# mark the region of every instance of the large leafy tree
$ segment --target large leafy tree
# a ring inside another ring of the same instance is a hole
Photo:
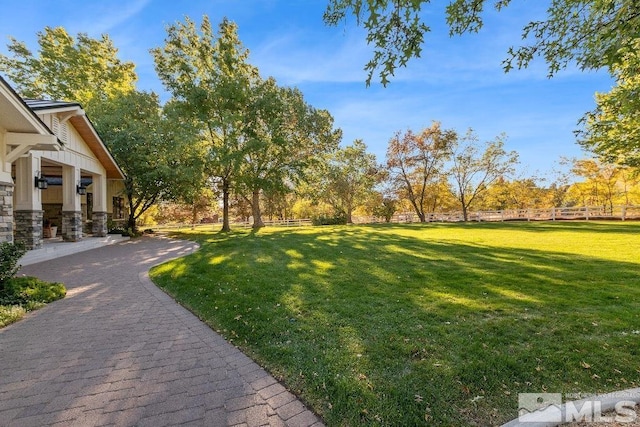
[[[246,140],[245,151],[238,175],[238,191],[250,195],[254,228],[264,227],[260,205],[260,195],[262,191],[272,194],[282,194],[302,179],[306,171],[314,164],[320,161],[323,155],[336,149],[341,137],[341,131],[333,129],[333,119],[327,111],[315,109],[306,103],[301,92],[296,89],[279,87],[272,77],[254,86],[245,128]]]
[[[198,123],[198,135],[209,143],[208,164],[209,174],[219,185],[223,198],[223,231],[229,231],[229,199],[238,170],[245,154],[247,113],[252,89],[259,77],[257,69],[247,62],[249,52],[242,45],[238,37],[236,24],[226,19],[220,23],[216,34],[208,17],[204,16],[200,26],[188,18],[168,27],[164,46],[152,49],[156,70],[160,79],[171,94],[175,103],[180,103],[182,112]]]
[[[185,190],[187,183],[193,183],[198,170],[197,156],[190,154],[199,144],[185,144],[178,115],[174,114],[170,117],[161,107],[156,94],[135,91],[136,76],[133,63],[120,61],[117,57],[117,50],[107,35],[102,35],[100,39],[93,39],[82,33],[76,37],[70,36],[63,27],[53,28],[47,27],[37,35],[39,48],[36,56],[24,44],[13,39],[9,47],[12,57],[0,56],[0,69],[8,75],[22,96],[33,98],[48,98],[79,102],[89,113],[97,131],[126,175],[124,189],[129,207],[128,227],[135,232],[137,219],[145,213],[154,203],[164,199],[175,198]]]
[[[586,115],[584,120],[585,128],[578,132],[579,143],[585,148],[592,151],[600,157],[607,163],[616,163],[640,170],[640,43],[640,34],[631,47],[622,49],[623,55],[623,60],[612,67],[612,72],[616,80],[616,84],[609,93],[596,94],[596,109]]]
[[[341,148],[330,155],[326,165],[318,170],[317,182],[313,184],[319,197],[331,205],[337,214],[345,215],[348,223],[352,223],[352,213],[358,205],[363,203],[373,194],[375,185],[379,177],[378,168],[375,156],[367,152],[366,144],[360,140],[355,140],[352,145]]]
[[[160,200],[179,199],[189,192],[201,173],[201,154],[198,143],[185,133],[177,120],[171,117],[170,108],[162,110],[157,94],[134,91],[100,104],[96,111],[94,122],[95,126],[125,174],[124,191],[129,205],[127,227],[136,232],[136,220]]]
[[[421,222],[426,222],[427,200],[431,190],[441,181],[445,161],[449,159],[458,137],[456,131],[442,129],[440,122],[434,122],[431,127],[424,129],[421,133],[416,134],[409,130],[402,135],[399,131],[389,142],[386,157],[387,166],[390,176],[399,192],[410,202]]]
[[[452,193],[459,202],[463,215],[464,221],[468,220],[469,207],[495,182],[501,177],[505,177],[514,172],[514,167],[518,162],[518,155],[515,151],[507,152],[504,148],[504,136],[499,136],[493,141],[487,142],[483,151],[478,145],[478,137],[470,130],[453,154],[449,171]]]
[[[548,6],[546,19],[523,23],[522,40],[520,46],[510,48],[503,64],[505,70],[526,67],[535,57],[541,57],[547,62],[550,77],[573,61],[582,69],[595,69],[620,63],[622,59],[620,49],[631,44],[640,32],[640,3],[635,0],[552,0]],[[375,72],[385,86],[398,66],[406,66],[409,60],[421,55],[425,33],[431,31],[426,19],[437,15],[428,13],[428,9],[433,10],[430,0],[330,0],[323,19],[330,25],[335,25],[350,15],[355,15],[357,22],[367,30],[367,41],[374,46],[373,57],[365,68],[368,72],[367,84],[371,82]],[[446,19],[452,35],[478,32],[484,24],[483,16],[488,5],[499,11],[510,4],[512,0],[451,0],[446,9]]]
[[[108,36],[103,34],[99,39],[90,38],[87,34],[80,33],[75,37],[69,35],[63,27],[47,27],[42,31],[37,33],[38,51],[35,56],[25,43],[12,38],[8,48],[11,56],[0,55],[0,72],[6,74],[18,92],[25,98],[43,98],[79,102],[92,116],[94,105],[120,94],[134,90],[137,77],[134,70],[135,66],[132,62],[124,62],[117,58],[118,51]]]

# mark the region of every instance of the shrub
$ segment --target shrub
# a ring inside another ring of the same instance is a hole
[[[0,305],[19,305],[24,306],[29,310],[31,305],[44,304],[63,298],[66,294],[66,289],[64,285],[60,283],[51,283],[43,281],[35,277],[25,276],[23,277],[16,277],[6,282],[4,288],[0,292]]]
[[[63,298],[66,294],[66,289],[62,283],[48,283],[34,277],[14,277],[4,283],[4,288],[0,288],[0,328],[20,320],[27,312],[40,308],[47,303]]]
[[[15,322],[21,319],[25,315],[27,311],[22,307],[18,305],[10,306],[6,306],[0,305],[0,328]]]
[[[347,224],[347,218],[346,214],[342,213],[337,213],[332,216],[326,215],[322,215],[312,218],[312,224],[316,226],[319,225],[343,225]]]
[[[19,259],[26,253],[26,246],[22,243],[14,243],[4,242],[0,244],[0,290],[5,285],[8,280],[15,276],[20,267],[18,264]]]

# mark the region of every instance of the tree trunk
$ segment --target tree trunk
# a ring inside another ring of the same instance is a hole
[[[127,223],[127,230],[131,230],[134,235],[137,231],[136,225],[135,208],[133,201],[132,191],[131,191],[125,187],[125,191],[127,198],[129,206],[129,213]]]
[[[133,213],[129,213],[129,216],[127,222],[127,230],[131,230],[134,234],[137,232],[136,225],[135,215]]]
[[[423,210],[419,208],[417,203],[416,202],[415,198],[410,198],[410,201],[415,211],[418,216],[421,223],[425,223],[426,221],[425,215]]]
[[[195,229],[195,224],[197,220],[197,216],[198,210],[196,206],[196,203],[194,203],[192,207],[192,216],[191,220],[192,226],[192,230]]]
[[[261,228],[265,226],[261,216],[260,203],[260,190],[254,190],[252,194],[252,204],[251,202],[252,207],[253,223],[252,228],[257,229]]]
[[[230,232],[229,211],[229,198],[230,186],[228,180],[225,178],[223,178],[222,188],[223,196],[223,223],[221,231],[224,232]]]

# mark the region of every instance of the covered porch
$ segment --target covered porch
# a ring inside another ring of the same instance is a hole
[[[0,76],[0,242],[23,242],[28,249],[42,249],[45,238],[60,238],[65,242],[78,242],[86,236],[106,237],[108,229],[108,221],[121,222],[126,216],[123,190],[124,175],[118,166],[79,104],[68,102],[21,99]]]

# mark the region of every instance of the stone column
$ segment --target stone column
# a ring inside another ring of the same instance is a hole
[[[0,182],[0,243],[7,242],[13,242],[13,197],[14,183]]]
[[[15,211],[16,232],[15,230],[15,241],[24,243],[27,249],[37,249],[42,248],[43,242],[43,210],[33,211]]]
[[[103,237],[107,235],[107,181],[104,175],[94,174],[92,176],[92,181],[91,190],[93,194],[93,209],[92,216],[93,224],[92,233],[98,237]]]
[[[105,237],[108,231],[107,228],[107,212],[98,212],[94,211],[92,221],[93,221],[92,230],[93,235],[97,237]]]
[[[83,236],[82,227],[82,213],[79,211],[62,211],[62,236],[64,241],[73,242],[81,240]]]
[[[14,233],[16,242],[23,242],[28,249],[37,249],[42,247],[43,241],[43,214],[41,200],[41,190],[36,187],[34,181],[41,169],[41,162],[39,157],[30,154],[16,160],[15,206],[14,209],[15,227]]]
[[[81,196],[77,194],[77,186],[80,180],[80,169],[73,166],[63,166],[62,171],[63,197],[62,220],[62,228],[61,232],[64,241],[68,241],[73,242],[81,240],[83,236],[82,225]]]

